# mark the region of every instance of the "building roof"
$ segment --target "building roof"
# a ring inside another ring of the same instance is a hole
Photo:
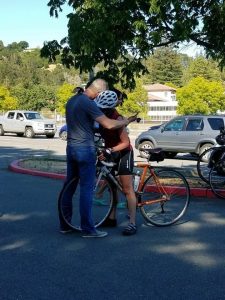
[[[166,100],[158,96],[148,93],[148,100],[151,101],[164,101]]]
[[[155,84],[144,85],[144,87],[147,91],[151,92],[152,91],[176,91],[176,89],[162,84],[157,83]]]

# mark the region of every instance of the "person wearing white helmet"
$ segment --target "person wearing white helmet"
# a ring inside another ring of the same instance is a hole
[[[128,224],[123,231],[123,235],[132,235],[137,232],[136,221],[136,198],[135,193],[133,187],[133,168],[134,166],[133,151],[127,131],[125,126],[122,127],[116,130],[109,130],[105,128],[100,125],[99,131],[105,142],[105,146],[107,147],[107,151],[111,152],[117,165],[116,169],[117,169],[119,178],[128,203],[129,217],[130,219]],[[108,118],[116,120],[122,120],[124,119],[117,111],[115,107],[120,103],[116,93],[114,91],[106,90],[99,94],[94,101],[97,105]],[[116,207],[114,207],[109,217],[103,222],[102,227],[113,227],[117,226],[116,213]],[[101,193],[97,196],[101,197]]]
[[[118,99],[117,95],[114,91],[108,90],[101,92],[94,100],[98,107],[102,109],[115,108],[116,104],[117,106]]]

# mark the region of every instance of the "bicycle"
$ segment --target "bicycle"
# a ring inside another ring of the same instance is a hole
[[[207,149],[199,156],[197,163],[197,171],[199,176],[205,183],[210,184],[209,175],[211,170],[216,163],[224,152],[225,152],[225,147],[224,143],[225,139],[225,130],[222,126],[222,128],[220,128],[220,133],[216,138],[218,145]]]
[[[225,152],[223,152],[219,160],[212,168],[209,175],[209,183],[212,190],[214,194],[220,198],[225,199]]]
[[[146,221],[155,226],[168,226],[177,222],[184,214],[188,207],[190,200],[190,191],[188,183],[184,176],[179,172],[170,168],[155,170],[150,161],[160,161],[164,160],[164,152],[160,149],[144,149],[144,151],[148,151],[149,155],[147,162],[141,162],[136,164],[137,168],[141,169],[140,180],[136,193],[137,199],[137,207]],[[115,165],[112,161],[109,162],[97,160],[97,164],[96,181],[94,191],[94,200],[92,214],[95,221],[95,226],[99,227],[102,223],[109,215],[113,207],[119,204],[121,200],[121,196],[125,199],[120,183],[117,178],[112,172]],[[71,229],[80,231],[79,224],[79,213],[74,213],[79,211],[79,179],[75,178],[64,187],[59,196],[58,203],[58,209],[60,215]],[[72,217],[67,215],[66,210],[63,206],[63,199],[68,189],[75,189],[76,186],[76,190],[73,197],[73,214]],[[99,196],[99,191],[101,191]]]

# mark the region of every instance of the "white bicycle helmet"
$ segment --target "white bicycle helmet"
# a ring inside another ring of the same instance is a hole
[[[118,101],[118,99],[117,94],[113,91],[108,90],[101,92],[94,100],[99,108],[114,108],[116,105]]]

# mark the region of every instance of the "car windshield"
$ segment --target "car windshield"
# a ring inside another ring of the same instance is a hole
[[[41,120],[39,119],[43,119],[41,115],[39,113],[33,112],[28,112],[30,113],[25,113],[25,115],[26,119],[30,120],[34,120],[35,119],[36,120],[37,119]]]

